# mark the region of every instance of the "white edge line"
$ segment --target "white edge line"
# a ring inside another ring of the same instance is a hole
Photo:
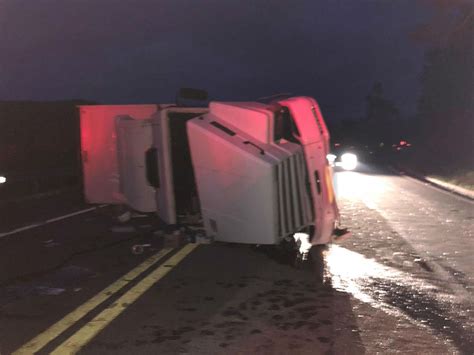
[[[445,186],[444,188],[436,185],[437,184],[432,183],[429,181],[424,181],[408,175],[401,175],[401,176],[411,180],[432,189],[459,200],[464,201],[462,202],[474,203],[474,201],[468,197],[460,195],[461,194],[454,192],[456,191],[448,190]]]
[[[450,196],[455,198],[464,202],[474,203],[474,202],[471,198],[467,196],[463,196],[461,193],[454,190],[451,190],[447,187],[439,186],[435,183],[428,180],[428,178],[425,178],[427,181],[422,180],[418,178],[402,173],[391,167],[388,169],[395,173],[399,176],[413,181],[417,183],[432,189]]]
[[[439,185],[445,189],[447,189],[463,196],[472,200],[474,200],[474,192],[468,189],[464,188],[460,186],[454,185],[438,179],[430,177],[426,177],[427,180],[431,183],[437,185]]]
[[[35,223],[30,225],[18,228],[8,232],[2,233],[0,233],[0,238],[1,238],[28,230],[45,225],[51,223],[72,217],[78,215],[86,213],[97,209],[106,206],[106,204],[105,204],[97,206],[78,211],[65,215],[45,220],[44,222]]]

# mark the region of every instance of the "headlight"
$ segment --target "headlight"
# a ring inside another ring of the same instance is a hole
[[[0,176],[0,184],[6,183],[7,179],[6,181],[6,177],[2,176]]]
[[[341,165],[344,170],[354,170],[357,166],[358,161],[356,155],[351,153],[346,153],[341,156]]]
[[[337,156],[333,154],[327,154],[327,156],[326,156],[328,161],[330,165],[334,165],[335,159],[336,161]]]

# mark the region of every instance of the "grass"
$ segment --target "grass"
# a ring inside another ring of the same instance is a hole
[[[474,191],[474,168],[471,160],[459,161],[460,160],[450,161],[447,159],[443,159],[435,158],[430,154],[422,151],[418,152],[411,151],[404,155],[398,155],[396,160],[400,165],[429,178],[433,178],[451,184],[473,191]]]
[[[464,170],[459,170],[449,173],[443,174],[439,174],[431,175],[430,177],[444,181],[448,183],[452,184],[474,191],[474,171],[472,170],[468,171]]]

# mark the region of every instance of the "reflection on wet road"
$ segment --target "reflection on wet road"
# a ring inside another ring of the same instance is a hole
[[[387,175],[370,169],[368,173],[362,173],[348,172],[337,174],[338,196],[343,204],[342,211],[347,214],[347,202],[352,203],[362,202],[369,209],[377,212],[380,218],[384,220],[392,230],[401,236],[424,258],[433,261],[445,271],[447,277],[455,277],[467,290],[474,291],[474,263],[473,259],[474,251],[474,203],[456,196],[404,177]]]
[[[327,270],[331,278],[332,286],[339,290],[350,293],[362,301],[367,302],[376,307],[382,307],[385,305],[379,302],[387,291],[374,287],[376,283],[390,282],[403,285],[425,289],[433,292],[436,288],[418,281],[408,274],[393,268],[382,265],[373,260],[367,258],[360,254],[339,246],[333,245],[329,249],[326,255]]]
[[[472,240],[474,225],[467,217],[474,213],[472,202],[455,197],[401,177],[378,174],[373,171],[369,174],[344,173],[337,175],[337,184],[343,219],[353,231],[355,238],[343,246],[333,245],[324,254],[330,281],[335,289],[349,293],[360,300],[385,311],[424,325],[450,340],[463,353],[471,353],[474,349],[473,285],[474,267],[472,259],[474,244]]]
[[[435,286],[421,279],[417,279],[408,273],[380,264],[357,253],[336,245],[330,247],[325,256],[329,281],[336,290],[349,293],[358,299],[395,316],[405,316],[414,321],[419,322],[447,336],[461,350],[466,353],[474,348],[472,333],[473,326],[472,321],[473,317],[472,310],[456,303],[455,295],[445,294]]]

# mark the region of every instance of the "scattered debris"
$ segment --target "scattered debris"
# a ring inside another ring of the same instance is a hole
[[[98,275],[96,271],[79,265],[67,265],[60,268],[45,276],[43,280],[42,279],[43,284],[69,289],[72,289],[78,287],[78,283],[84,280],[95,277]]]
[[[58,288],[43,286],[37,286],[36,289],[37,293],[41,295],[58,295],[66,291],[65,290],[64,288]]]
[[[44,241],[43,240],[43,245],[48,248],[53,247],[60,245],[61,244],[56,242],[52,239]]]
[[[207,236],[200,233],[197,233],[195,237],[195,243],[200,244],[209,244],[213,242],[213,241],[212,237]]]
[[[124,223],[130,221],[130,220],[132,217],[132,213],[130,211],[126,211],[118,216],[117,219],[120,223]]]
[[[179,230],[175,230],[172,235],[168,234],[164,234],[164,247],[173,248],[179,247],[187,242],[186,238],[187,239],[185,234],[181,233],[181,231]]]
[[[132,253],[136,255],[142,254],[147,247],[151,247],[151,244],[135,244],[137,245],[133,245],[131,249]]]

